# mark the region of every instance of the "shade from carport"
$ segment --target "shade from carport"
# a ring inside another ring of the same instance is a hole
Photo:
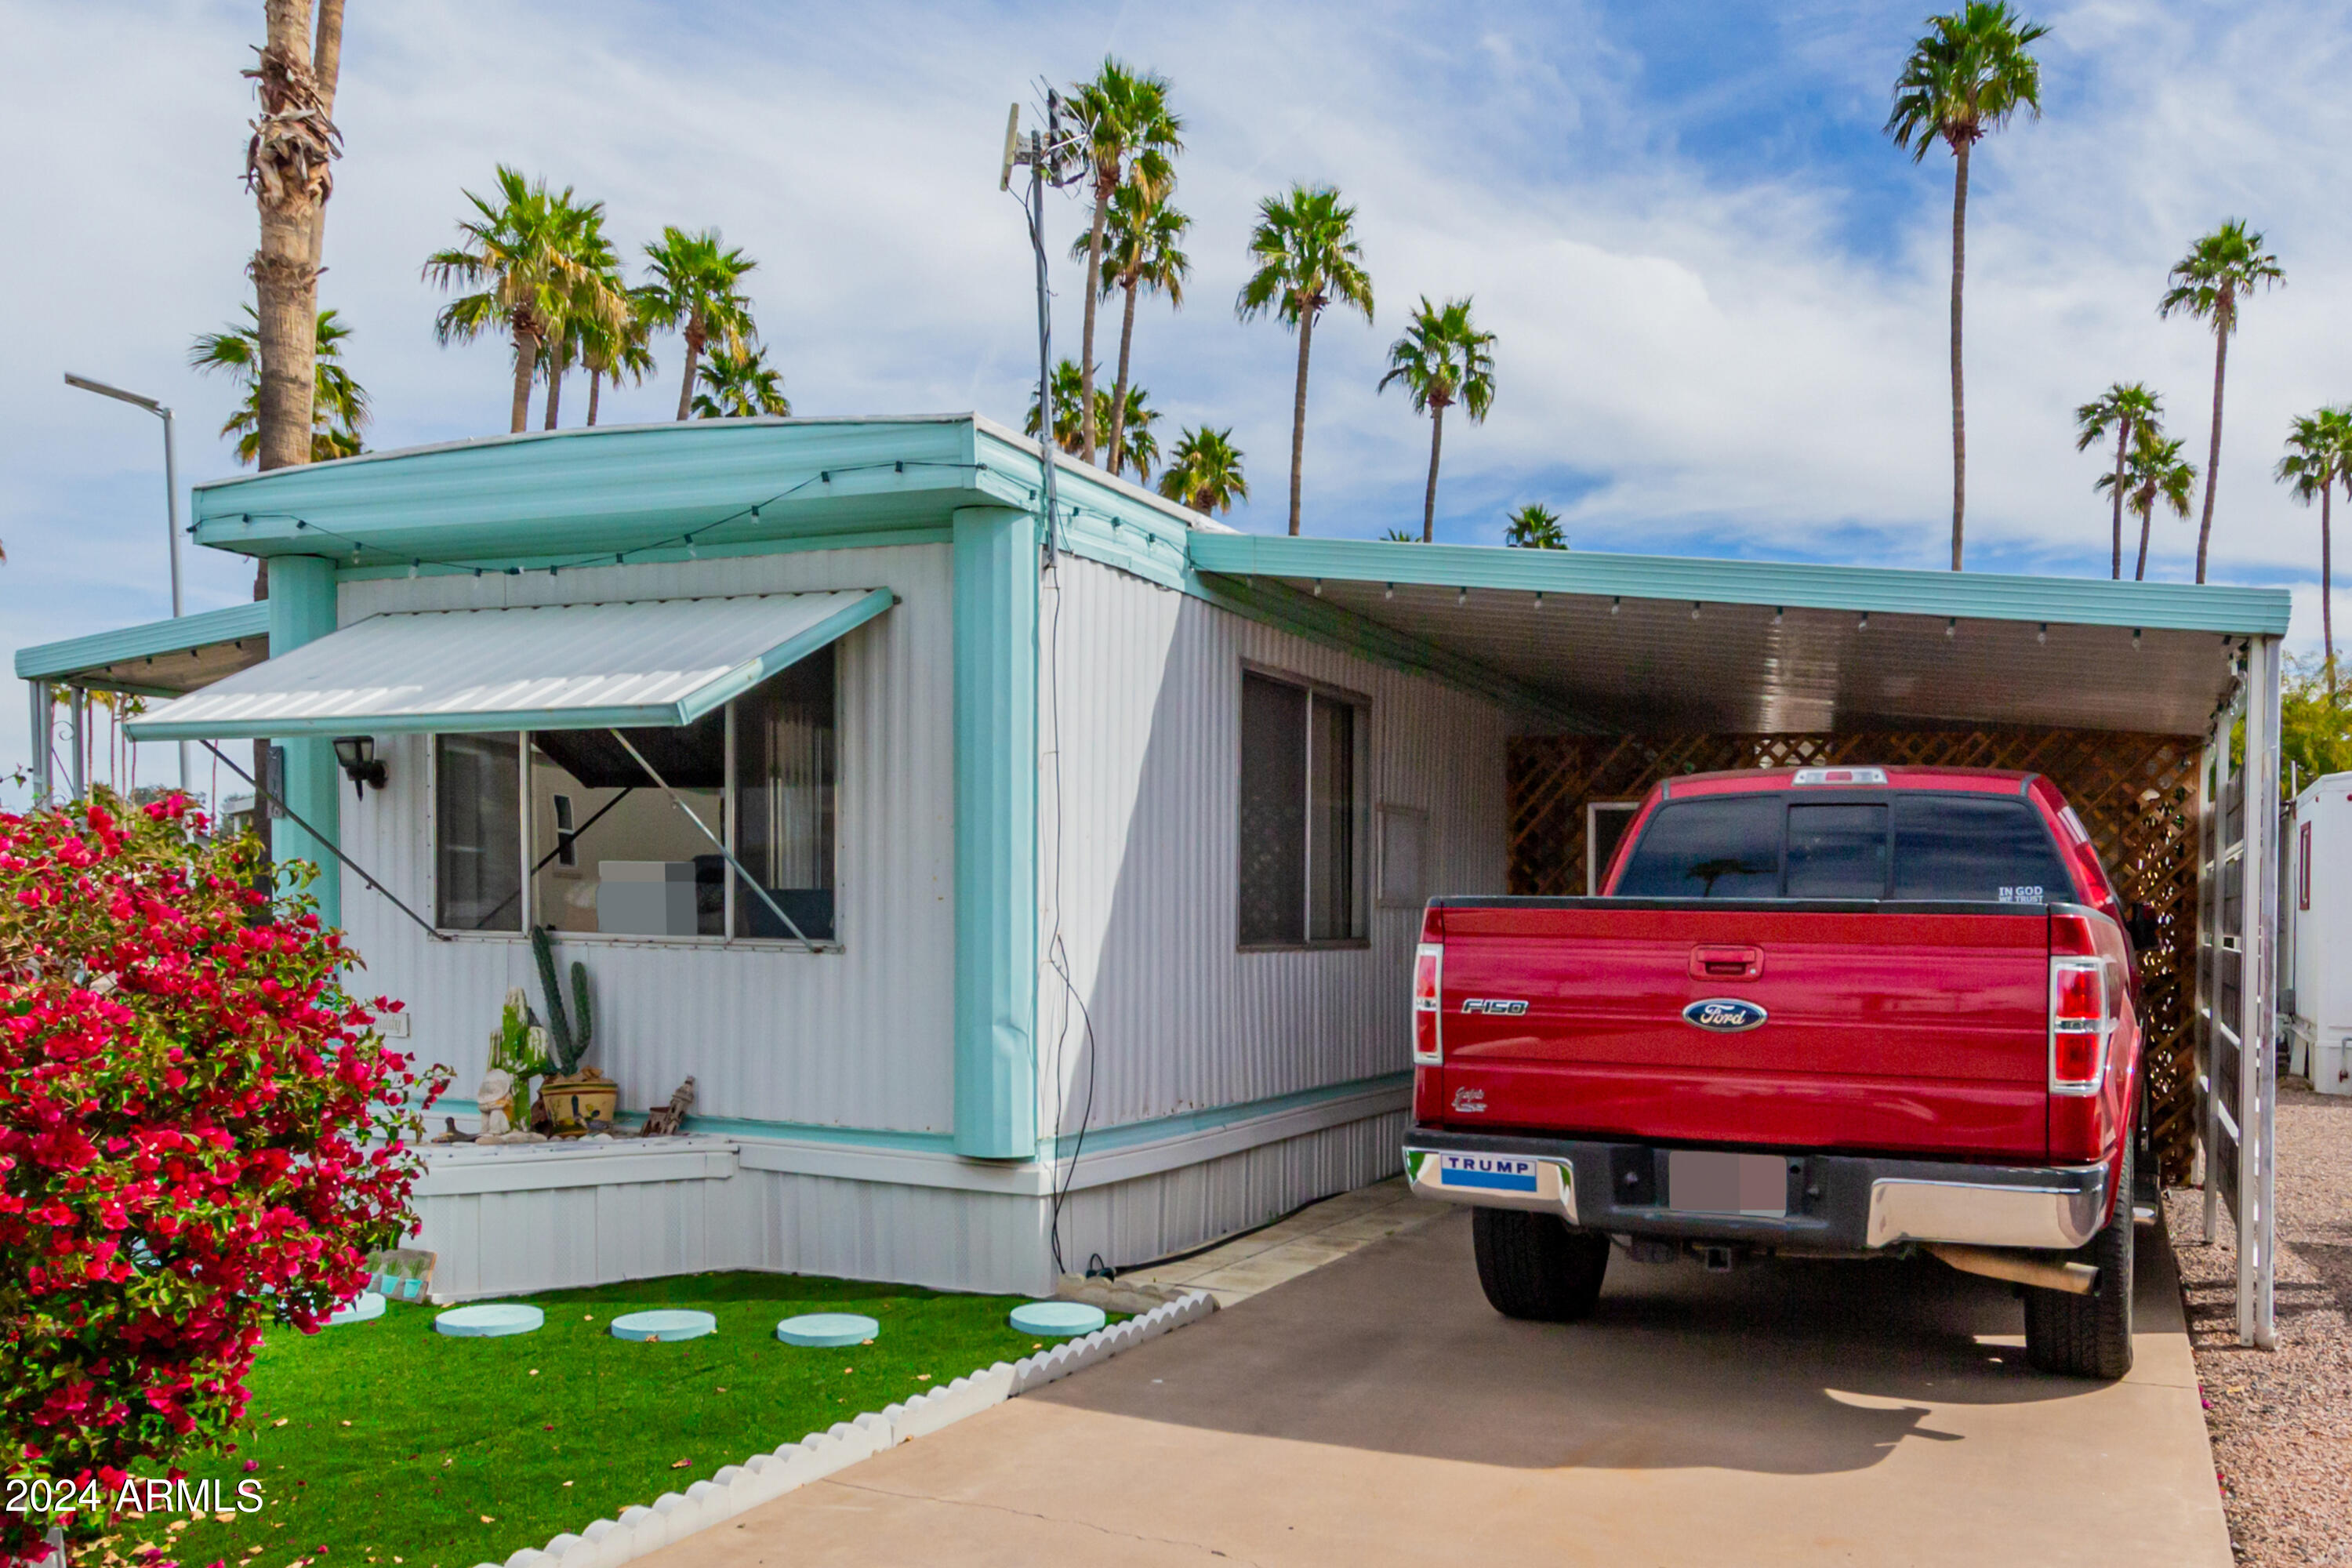
[[[879,588],[716,598],[380,614],[174,701],[125,725],[133,740],[329,735],[352,731],[464,731],[664,727],[686,725],[890,608],[896,595]]]

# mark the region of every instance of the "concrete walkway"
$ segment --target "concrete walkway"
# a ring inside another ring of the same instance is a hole
[[[2231,1562],[2168,1250],[2144,1229],[2138,1367],[2114,1386],[2053,1379],[2022,1366],[2018,1307],[2007,1288],[1927,1263],[1769,1263],[1727,1276],[1616,1261],[1595,1320],[1575,1327],[1517,1323],[1493,1314],[1477,1289],[1464,1213],[1398,1233],[1085,1373],[816,1483],[649,1560],[669,1568],[803,1564],[1412,1563],[1657,1565],[1665,1564],[2116,1564],[2224,1568]]]
[[[1119,1275],[1120,1282],[1154,1284],[1212,1293],[1223,1308],[1295,1279],[1381,1240],[1447,1215],[1454,1206],[1415,1197],[1401,1175],[1317,1203],[1279,1221],[1175,1263],[1151,1266]]]

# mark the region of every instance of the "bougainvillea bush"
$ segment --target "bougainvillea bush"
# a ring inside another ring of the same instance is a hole
[[[75,807],[0,817],[0,1474],[76,1479],[106,1494],[131,1470],[223,1448],[247,1400],[243,1381],[269,1321],[311,1332],[364,1286],[366,1254],[400,1240],[417,1163],[404,1139],[420,1086],[407,1057],[388,1049],[371,1026],[388,1002],[360,1005],[342,988],[358,960],[300,893],[272,900],[255,890],[261,850],[250,837],[215,842],[182,797],[131,808],[105,793]],[[0,1512],[0,1559],[32,1550],[48,1520]],[[87,1509],[59,1521],[79,1536],[105,1522]]]

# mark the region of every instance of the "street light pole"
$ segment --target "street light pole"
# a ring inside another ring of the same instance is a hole
[[[177,619],[184,616],[184,606],[179,512],[176,484],[175,434],[173,410],[156,400],[68,372],[63,377],[68,384],[137,406],[159,416],[163,422],[164,443],[164,474],[167,505],[167,537],[172,617]],[[187,742],[178,743],[181,789],[189,790],[192,776]]]

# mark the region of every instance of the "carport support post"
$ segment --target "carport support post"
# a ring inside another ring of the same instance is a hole
[[[2262,637],[2251,648],[2245,679],[2244,847],[2241,860],[2243,937],[2240,1006],[2240,1114],[2242,1122],[2239,1162],[2238,1323],[2240,1342],[2267,1349],[2274,1347],[2274,1147],[2276,1081],[2275,1016],[2276,892],[2280,756],[2281,649],[2278,638]]]
[[[2222,1193],[2218,1153],[2221,1134],[2216,1019],[2219,1007],[2224,837],[2222,807],[2229,781],[2233,702],[2225,700],[2215,715],[2208,736],[2205,765],[2200,770],[2206,787],[2200,811],[2200,904],[2197,1015],[2195,1023],[2202,1047],[2200,1068],[2204,1183],[2201,1242],[2210,1246],[2216,1238]]]
[[[1001,508],[965,508],[952,513],[955,806],[954,1149],[961,1156],[1024,1160],[1035,1157],[1038,1087],[1034,1043],[1038,895],[1036,858],[1037,750],[1038,521],[1032,512]]]
[[[336,567],[331,561],[312,556],[279,556],[269,563],[269,654],[274,658],[335,631],[337,624]],[[285,738],[284,798],[287,807],[333,840],[339,840],[341,789],[331,738],[304,736]],[[311,884],[322,926],[340,927],[340,866],[332,854],[289,818],[270,820],[271,854],[274,864],[298,858],[316,865],[319,873]],[[257,799],[257,816],[267,812]]]
[[[53,688],[47,681],[37,680],[26,682],[30,698],[30,742],[32,804],[36,809],[47,805],[53,790],[52,762]]]

